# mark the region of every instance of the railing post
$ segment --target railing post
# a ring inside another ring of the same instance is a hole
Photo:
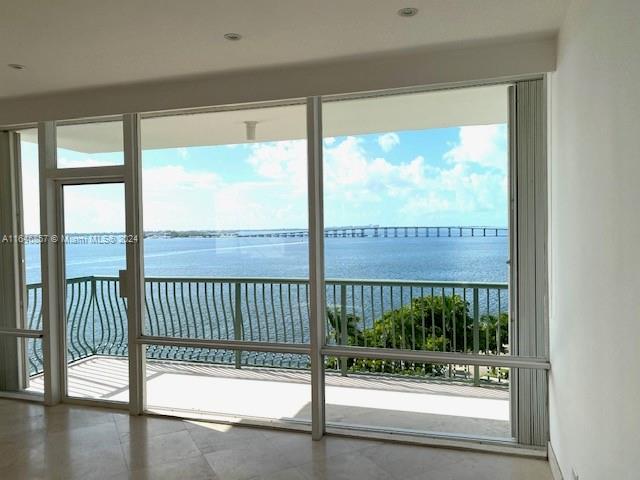
[[[242,336],[243,324],[242,319],[241,296],[241,283],[236,282],[235,285],[234,328],[234,340],[242,340],[243,334]],[[240,370],[241,367],[241,361],[242,351],[237,350],[235,354],[235,367]]]
[[[480,320],[479,309],[479,291],[477,287],[473,289],[473,320],[474,318],[473,327],[473,353],[478,355],[479,351],[479,324]],[[474,385],[479,387],[480,381],[480,375],[479,366],[475,364],[474,369]]]
[[[346,308],[347,310],[346,289],[347,291],[346,284],[342,284],[340,288],[341,305],[340,312],[340,339],[341,345],[346,346],[348,343],[348,328],[347,315]],[[346,357],[340,357],[340,368],[342,377],[347,375],[348,362]]]
[[[91,324],[92,342],[93,349],[92,350],[93,355],[97,354],[96,340],[95,335],[95,310],[97,303],[96,281],[94,276],[91,276],[91,296],[90,307],[89,311],[92,313],[87,313]],[[101,329],[103,328],[101,322]],[[78,334],[79,337],[79,331]]]

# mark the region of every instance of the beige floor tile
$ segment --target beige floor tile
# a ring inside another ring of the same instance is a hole
[[[245,447],[249,444],[255,443],[261,445],[267,442],[266,430],[255,428],[245,427],[241,427],[203,422],[187,422],[187,429],[194,442],[200,450],[204,454],[222,450],[227,450],[239,447]]]
[[[148,437],[144,433],[136,434],[132,434],[127,441],[122,442],[121,446],[128,466],[131,469],[145,468],[169,463],[173,463],[195,457],[201,456],[201,453],[193,441],[188,432],[182,431]]]
[[[47,433],[46,440],[50,451],[64,455],[70,452],[76,452],[84,450],[89,450],[107,445],[117,446],[119,442],[119,438],[115,423],[106,423],[55,431]]]
[[[282,454],[282,450],[268,442],[259,443],[250,443],[242,447],[238,446],[232,449],[222,450],[217,451],[204,455],[212,469],[220,478],[227,480],[246,480],[261,476],[267,475],[293,467],[292,463]]]
[[[305,476],[309,480],[321,479],[340,480],[390,480],[390,475],[371,460],[358,452],[354,452],[317,460],[297,467]]]
[[[131,436],[143,437],[148,438],[160,435],[186,430],[187,427],[186,422],[179,419],[168,419],[146,416],[133,416],[126,414],[118,414],[114,416],[115,425],[122,442],[128,441]]]
[[[71,480],[101,480],[111,478],[121,478],[127,475],[127,467],[119,444],[87,449],[75,448],[70,451],[66,451],[64,455],[60,455],[57,447],[51,453],[47,453],[46,468],[47,474],[52,475],[48,478]]]
[[[38,461],[38,454],[43,451],[43,446],[46,442],[47,435],[45,430],[41,430],[30,433],[19,432],[14,435],[8,435],[4,438],[0,439],[0,470],[22,464],[27,464]]]
[[[42,464],[37,464],[32,463],[28,464],[13,465],[9,467],[3,467],[2,470],[3,479],[5,478],[13,480],[31,480],[50,479],[52,478]]]
[[[458,457],[456,461],[447,465],[437,464],[431,465],[418,475],[406,477],[406,480],[429,480],[433,479],[442,480],[553,480],[547,461],[489,454],[470,452],[464,452],[464,455]]]
[[[328,435],[321,442],[312,441],[309,432],[292,432],[150,417],[131,417],[125,413],[102,409],[65,405],[48,408],[36,404],[0,399],[0,479],[121,480],[127,479],[280,480],[379,480],[552,480],[547,461],[512,456],[405,445],[395,443],[356,439]]]
[[[411,445],[385,443],[376,446],[364,449],[360,453],[393,477],[404,478],[421,475],[431,471],[438,467],[446,468],[450,465],[456,462],[460,455],[460,451],[442,449]]]
[[[302,465],[310,462],[322,460],[338,455],[355,452],[378,444],[372,441],[327,435],[321,441],[314,441],[308,433],[279,432],[278,434],[269,438],[270,447],[278,450],[294,465]]]
[[[145,468],[132,470],[130,476],[131,480],[223,480],[213,472],[208,463],[202,456],[182,460],[178,462],[152,466]]]
[[[458,457],[456,462],[446,466],[440,465],[436,466],[429,472],[444,480],[552,480],[548,462],[542,460],[476,452],[464,452],[465,454]],[[415,480],[420,479],[419,475]]]
[[[53,407],[45,407],[44,419],[47,431],[51,433],[70,429],[103,424],[112,424],[114,420],[112,412],[107,410],[86,407],[63,405],[58,405]]]
[[[255,480],[308,480],[308,477],[301,471],[296,467],[286,469],[266,475],[255,477]]]

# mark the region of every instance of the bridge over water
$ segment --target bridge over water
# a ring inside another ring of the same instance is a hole
[[[334,238],[397,237],[508,237],[508,229],[502,227],[480,226],[351,226],[347,227],[337,227],[325,228],[325,237]],[[245,238],[268,237],[307,237],[309,231],[305,229],[295,230],[284,230],[254,231],[238,232],[236,236]]]

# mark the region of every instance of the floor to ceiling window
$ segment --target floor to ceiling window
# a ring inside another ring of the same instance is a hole
[[[131,409],[184,416],[217,417],[307,429],[312,422],[315,439],[328,429],[364,429],[407,434],[435,434],[544,446],[546,373],[544,311],[531,309],[544,289],[531,274],[544,269],[543,240],[530,241],[545,207],[528,203],[545,177],[536,167],[540,116],[531,106],[539,96],[540,81],[450,90],[327,98],[265,106],[251,105],[39,125],[45,171],[39,173],[35,131],[22,132],[23,232],[36,236],[41,230],[62,235],[46,244],[23,242],[25,301],[23,333],[0,327],[6,359],[0,390],[44,390],[48,370],[50,385],[61,385],[62,400],[130,402]],[[39,338],[46,322],[42,307],[64,339]],[[48,199],[45,214],[39,215],[37,193],[42,184]],[[65,351],[44,359],[46,342]],[[136,266],[144,267],[142,286],[137,280]],[[137,227],[134,212],[142,212],[142,229]],[[314,229],[322,218],[324,230]]]
[[[91,180],[97,167],[120,165],[124,162],[123,145],[123,122],[120,118],[56,125],[57,167],[63,169],[71,168],[82,169],[84,178],[68,183],[62,179],[60,200],[61,236],[57,241],[64,261],[64,269],[66,305],[65,312],[66,367],[65,376],[66,395],[73,398],[92,399],[125,403],[129,401],[127,310],[126,301],[120,296],[119,271],[126,269],[125,214],[124,184]]]
[[[327,342],[331,345],[367,347],[379,349],[497,355],[509,352],[508,289],[508,265],[509,251],[507,86],[495,86],[472,89],[407,94],[325,102],[323,106],[325,263],[327,314]],[[326,361],[326,415],[328,424],[506,438],[510,437],[509,369],[503,368],[377,358],[328,357]]]
[[[20,309],[18,318],[14,320],[6,315],[1,323],[2,327],[37,332],[42,331],[42,290],[40,274],[39,234],[40,228],[38,142],[37,129],[28,129],[17,132],[16,156],[13,160],[15,176],[13,186],[20,214],[17,219],[16,227],[17,239],[2,235],[2,247],[8,254],[8,249],[14,248],[18,259],[16,269]],[[40,394],[44,391],[41,379],[43,371],[43,343],[41,338],[0,334],[0,391],[25,392]],[[11,176],[3,172],[3,189],[8,186]],[[6,293],[10,289],[9,285],[3,284]]]
[[[144,335],[185,340],[241,341],[298,345],[309,343],[307,203],[305,105],[296,105],[146,118],[142,119],[144,251],[146,293]],[[290,352],[202,347],[194,346],[148,345],[146,349],[147,369],[147,407],[152,408],[295,421],[309,421],[310,405],[309,356]]]

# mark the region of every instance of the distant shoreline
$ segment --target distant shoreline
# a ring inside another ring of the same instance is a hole
[[[455,232],[455,236],[504,236],[503,234],[508,232],[508,227],[494,226],[463,225],[441,226],[395,226],[364,225],[360,226],[325,227],[325,236],[383,236],[383,232],[398,234],[398,236],[439,236],[443,233]],[[281,229],[243,229],[221,230],[152,230],[144,232],[144,238],[232,238],[286,236],[308,236],[308,228],[283,228]],[[124,235],[124,232],[73,232],[65,235],[76,237],[91,236]],[[39,234],[25,234],[25,237],[37,237]],[[477,235],[477,231],[484,231],[485,235]],[[491,231],[491,235],[485,233]]]

